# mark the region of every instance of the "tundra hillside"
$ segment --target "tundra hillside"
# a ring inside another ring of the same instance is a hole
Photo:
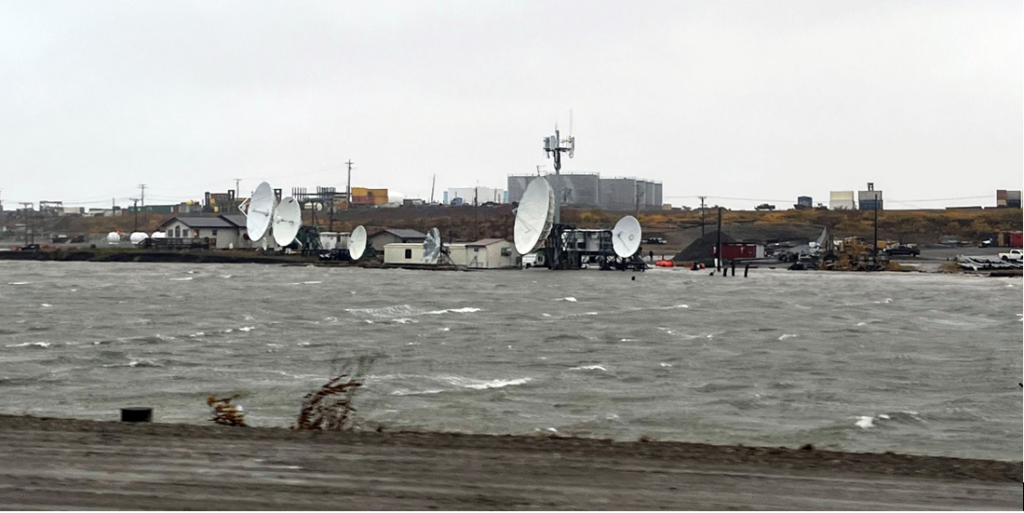
[[[366,209],[336,212],[331,216],[324,212],[317,213],[315,223],[322,230],[349,231],[362,223],[371,233],[378,228],[408,228],[425,231],[433,227],[439,228],[445,239],[466,240],[494,237],[512,239],[514,216],[512,205],[454,207],[430,206]],[[879,238],[921,244],[937,243],[942,236],[955,236],[960,240],[978,241],[988,238],[999,232],[1023,230],[1021,209],[890,210],[878,212]],[[792,210],[770,212],[723,210],[723,223],[768,226],[776,224],[811,224],[830,228],[837,237],[861,236],[867,238],[873,235],[874,211],[841,211],[810,209]],[[31,220],[44,241],[53,235],[105,234],[111,231],[131,232],[135,228],[136,216],[126,215],[119,217],[38,217]],[[666,236],[671,242],[673,232],[702,225],[701,214],[697,211],[667,210],[640,213],[639,219],[646,234]],[[566,208],[562,210],[563,221],[584,228],[612,227],[625,212]],[[141,213],[138,217],[138,230],[152,232],[173,215]],[[7,230],[3,240],[17,240],[12,230],[25,219],[9,215],[1,220]],[[717,222],[717,210],[709,209],[704,216],[704,224],[712,228]],[[314,213],[306,211],[304,215],[304,224],[314,223]]]

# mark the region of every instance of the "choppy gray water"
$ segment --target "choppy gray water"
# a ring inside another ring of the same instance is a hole
[[[294,421],[304,394],[320,387],[338,368],[337,359],[379,355],[357,397],[358,417],[397,428],[504,434],[547,433],[630,440],[640,437],[730,444],[798,446],[808,442],[822,448],[1018,460],[1022,452],[1022,280],[922,274],[853,274],[752,270],[750,278],[710,276],[704,272],[658,269],[646,273],[518,271],[464,273],[252,265],[118,264],[0,261],[0,412],[112,420],[123,406],[154,406],[157,421],[203,423],[208,420],[207,395],[240,393],[251,425],[284,427]]]

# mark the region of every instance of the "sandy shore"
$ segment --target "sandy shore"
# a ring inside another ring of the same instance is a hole
[[[117,508],[122,509],[607,509],[993,509],[1022,510],[1022,463],[884,454],[851,454],[826,451],[659,442],[615,442],[585,439],[418,433],[367,433],[299,432],[286,429],[104,422],[0,415],[0,507],[11,509]]]

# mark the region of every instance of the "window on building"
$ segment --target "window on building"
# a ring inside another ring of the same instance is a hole
[[[181,237],[181,233],[180,226],[175,226],[174,231],[174,236],[175,238],[179,238]]]
[[[218,230],[216,229],[212,229],[212,231],[211,236],[212,236],[216,237],[218,234]]]
[[[405,254],[404,252],[405,259],[411,259],[412,257],[412,250],[410,249],[405,249]]]

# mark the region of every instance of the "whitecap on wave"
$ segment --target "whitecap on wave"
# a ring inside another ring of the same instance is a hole
[[[777,339],[780,340],[785,340],[791,338],[796,338],[800,336],[797,334],[783,334]]]
[[[454,385],[469,389],[482,390],[500,388],[511,386],[521,385],[530,382],[531,378],[480,380],[455,376],[441,378]]]
[[[856,417],[855,425],[863,429],[869,429],[881,424],[890,422],[895,423],[921,423],[925,422],[919,416],[918,412],[914,411],[902,411],[891,413],[884,413],[873,416],[860,416]]]
[[[414,308],[406,303],[400,305],[396,305],[378,308],[346,308],[344,311],[357,316],[366,316],[378,318],[401,317],[406,317],[423,313],[422,310]]]
[[[441,389],[432,389],[417,391],[402,389],[392,391],[391,395],[401,396],[416,395],[431,395],[441,393],[445,391]]]
[[[52,345],[48,342],[26,342],[24,343],[7,345],[6,347],[12,348],[21,347],[31,347],[33,346],[43,348],[48,348]]]
[[[109,364],[103,365],[104,368],[108,368],[127,367],[131,368],[140,367],[161,367],[163,366],[152,360],[142,359],[135,360],[133,359],[126,363],[121,363]]]
[[[425,312],[425,314],[430,315],[439,315],[447,313],[473,313],[481,311],[481,308],[469,307],[459,308],[447,309],[432,311]]]
[[[575,302],[577,302],[577,299],[574,297],[566,297],[564,298],[555,299],[558,301]]]
[[[570,371],[579,370],[593,370],[608,371],[603,365],[589,365],[574,367],[569,369]]]

